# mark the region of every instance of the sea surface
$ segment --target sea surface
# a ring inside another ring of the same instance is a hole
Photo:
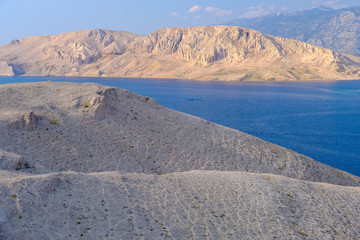
[[[169,108],[197,116],[219,124],[245,132],[265,140],[293,150],[308,156],[316,160],[359,176],[360,176],[360,81],[304,82],[238,82],[234,83],[218,82],[202,82],[186,80],[166,79],[106,78],[37,77],[0,77],[0,83],[30,82],[41,81],[94,82],[116,87],[125,88],[142,95],[154,98],[161,104]]]

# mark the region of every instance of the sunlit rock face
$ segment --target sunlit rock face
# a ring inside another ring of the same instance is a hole
[[[360,79],[358,59],[345,56],[331,50],[315,46],[294,40],[269,36],[253,30],[238,27],[218,26],[210,27],[174,28],[161,29],[146,36],[140,36],[126,32],[103,30],[98,29],[61,34],[53,36],[38,36],[22,39],[15,44],[11,43],[0,47],[0,59],[5,62],[0,73],[12,70],[14,75],[67,76],[138,77],[165,78],[184,78],[202,80],[313,80]]]
[[[13,76],[15,75],[13,71],[13,68],[7,64],[8,63],[4,61],[0,61],[0,76]]]

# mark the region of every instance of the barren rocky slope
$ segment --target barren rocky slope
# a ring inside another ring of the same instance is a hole
[[[0,226],[0,239],[23,239],[24,235],[29,239],[77,239],[82,236],[87,239],[261,239],[285,238],[300,239],[307,237],[314,239],[348,238],[353,239],[360,235],[360,178],[325,165],[304,156],[246,134],[188,115],[167,109],[159,105],[152,99],[137,95],[129,91],[95,84],[83,84],[44,82],[38,83],[0,85]]]
[[[161,29],[146,36],[140,36],[129,33],[96,29],[92,30],[61,34],[54,36],[36,36],[14,41],[7,45],[0,46],[0,75],[9,75],[100,76],[107,77],[127,77],[184,78],[204,80],[291,80],[354,79],[360,78],[360,65],[358,59],[350,58],[328,49],[313,46],[299,41],[274,37],[262,34],[256,31],[238,27],[215,26],[211,27],[173,28]]]
[[[106,172],[89,174],[70,172],[31,176],[19,174],[9,174],[1,170],[0,183],[0,235],[5,239],[41,239],[187,239],[252,239],[358,239],[360,235],[360,191],[359,187],[350,187],[302,181],[275,175],[235,172],[195,171],[162,175],[121,173],[117,172]]]
[[[269,34],[275,36],[294,39],[338,51],[342,53],[353,54],[360,57],[360,7],[353,7],[340,9],[322,8],[316,8],[290,13],[286,12],[273,14],[254,18],[244,19],[239,19],[226,23],[228,25],[245,27],[257,30],[265,34]]]

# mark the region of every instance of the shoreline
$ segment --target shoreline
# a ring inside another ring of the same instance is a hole
[[[138,79],[148,81],[179,81],[199,83],[227,83],[231,84],[244,83],[255,83],[253,84],[260,83],[326,83],[341,82],[345,82],[360,81],[360,79],[349,79],[327,80],[240,80],[242,81],[234,80],[202,80],[183,78],[169,78],[163,77],[159,78],[139,77],[105,77],[97,76],[99,77],[91,76],[52,76],[30,75],[18,75],[14,76],[0,76],[0,78],[49,78],[48,80],[52,80],[51,78],[62,78],[83,79],[87,78],[94,79],[117,80]]]

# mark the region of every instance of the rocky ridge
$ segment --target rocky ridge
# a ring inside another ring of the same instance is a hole
[[[139,36],[129,33],[95,29],[93,30],[61,34],[54,36],[47,36],[29,37],[8,45],[0,46],[0,60],[12,67],[13,75],[66,76],[141,77],[163,78],[183,78],[203,80],[313,80],[358,79],[360,76],[358,59],[348,57],[328,49],[313,46],[302,42],[265,35],[253,30],[236,27],[218,26],[212,27],[174,28],[161,29],[146,36]]]
[[[295,239],[312,238],[356,238],[359,234],[360,178],[317,162],[305,156],[246,134],[185,114],[167,109],[157,104],[154,99],[137,95],[129,91],[95,84],[84,84],[44,82],[38,83],[0,85],[0,195],[0,239],[23,239],[24,235],[29,239],[77,239],[81,237],[88,239],[185,239],[267,239],[291,237]]]
[[[359,39],[360,31],[360,7],[355,7],[339,9],[325,8],[324,7],[289,13],[285,12],[272,14],[270,15],[246,19],[238,19],[224,24],[227,25],[246,27],[257,30],[265,34],[269,34],[275,36],[294,39],[318,46],[328,48],[343,53],[360,56],[360,43]]]

